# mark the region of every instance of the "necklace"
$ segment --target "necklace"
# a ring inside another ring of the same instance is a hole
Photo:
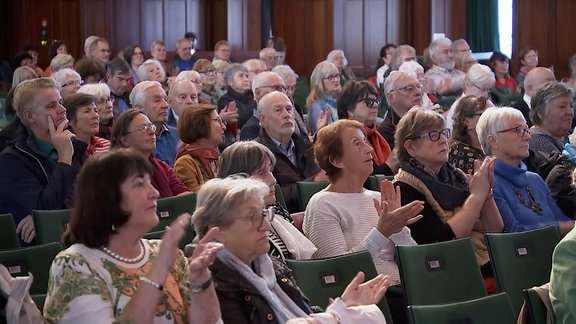
[[[144,256],[145,252],[144,246],[143,245],[141,241],[140,244],[140,251],[139,255],[134,258],[128,258],[121,256],[118,254],[114,252],[106,246],[101,246],[101,250],[113,258],[117,260],[121,261],[125,263],[133,264],[138,262],[141,261]]]
[[[543,210],[540,206],[539,202],[536,201],[530,188],[527,184],[526,188],[530,201],[528,202],[526,201],[519,191],[518,188],[514,188],[514,191],[517,197],[522,204],[530,209],[540,216],[544,215],[543,214]]]

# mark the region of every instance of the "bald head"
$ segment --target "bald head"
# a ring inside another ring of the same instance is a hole
[[[258,104],[258,110],[260,125],[272,139],[279,141],[285,145],[289,143],[292,135],[295,129],[295,122],[293,116],[293,106],[289,98],[284,93],[276,91],[273,91],[262,98]]]
[[[183,110],[196,104],[198,104],[198,99],[197,90],[195,86],[191,81],[187,80],[176,80],[171,86],[169,91],[168,102],[170,106],[177,115],[181,117]]]
[[[528,72],[524,81],[525,92],[529,97],[533,97],[537,91],[541,88],[544,83],[548,81],[552,81],[556,80],[554,74],[550,69],[543,67],[536,67]]]
[[[252,82],[252,90],[254,94],[255,100],[257,103],[261,99],[267,94],[276,91],[285,92],[285,84],[283,80],[277,73],[273,72],[265,71],[255,76]]]

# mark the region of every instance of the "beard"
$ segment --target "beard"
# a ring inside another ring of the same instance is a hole
[[[439,66],[448,70],[453,70],[455,66],[455,60],[451,60],[442,64],[439,64]]]

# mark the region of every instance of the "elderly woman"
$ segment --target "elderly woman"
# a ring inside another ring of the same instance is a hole
[[[460,58],[456,60],[455,68],[464,72],[466,74],[473,65],[478,63],[478,62],[474,57],[471,51],[466,51]]]
[[[224,71],[224,80],[226,84],[227,91],[218,100],[218,108],[222,116],[222,110],[228,110],[234,107],[228,105],[232,102],[234,102],[239,115],[238,117],[237,128],[241,128],[253,115],[257,105],[251,90],[251,85],[248,76],[248,70],[240,64],[235,63],[228,66]],[[225,122],[229,122],[229,120],[225,120]]]
[[[564,146],[568,141],[568,135],[572,129],[571,126],[574,115],[573,106],[572,108],[574,94],[571,88],[565,84],[555,81],[547,82],[539,89],[531,100],[530,118],[534,124],[531,129],[531,136],[529,144],[531,150],[540,151],[547,155],[551,153],[561,153]]]
[[[109,87],[104,83],[99,83],[95,84],[87,84],[82,86],[76,93],[85,93],[94,96],[96,99],[96,106],[98,110],[99,122],[99,130],[97,136],[110,140],[115,119],[113,113],[113,100],[111,96]]]
[[[488,100],[484,97],[479,97],[468,95],[461,99],[456,107],[454,116],[453,133],[450,144],[449,162],[461,170],[466,174],[474,174],[474,169],[476,160],[484,160],[484,155],[476,130],[476,125],[481,115],[487,108]]]
[[[225,246],[217,255],[216,259],[210,267],[213,275],[224,323],[269,323],[278,324],[300,317],[305,317],[312,312],[307,300],[295,284],[289,270],[283,262],[266,254],[269,248],[268,238],[274,214],[270,209],[265,209],[264,197],[270,194],[270,187],[258,179],[229,177],[224,179],[213,179],[204,184],[198,193],[196,210],[193,216],[194,227],[201,238],[211,231],[212,227],[217,226],[220,230],[215,238]],[[324,323],[350,322],[348,315],[351,305],[367,305],[375,303],[382,297],[388,284],[387,278],[380,275],[364,284],[358,285],[364,278],[360,273],[351,283],[341,297],[328,307]],[[372,306],[370,312],[380,315],[378,323],[386,323],[379,311]]]
[[[275,217],[271,222],[270,239],[270,247],[269,254],[284,259],[309,259],[316,250],[314,246],[294,225],[294,221],[290,214],[280,204],[276,202],[275,189],[276,180],[272,173],[276,160],[275,156],[266,146],[254,141],[241,141],[231,145],[224,150],[220,158],[220,165],[217,176],[219,178],[224,178],[231,175],[241,173],[246,174],[253,178],[261,180],[269,186],[269,192],[263,197],[267,208],[272,207]]]
[[[54,73],[50,76],[56,81],[58,85],[58,89],[63,99],[65,99],[72,94],[76,93],[79,88],[84,84],[81,78],[79,73],[69,68],[65,68]]]
[[[15,88],[16,86],[24,81],[33,79],[38,78],[38,74],[31,68],[27,66],[23,66],[16,68],[16,69],[13,74],[12,84],[12,88]]]
[[[391,149],[384,137],[379,132],[376,127],[376,121],[379,103],[378,93],[375,87],[369,81],[352,81],[345,84],[338,98],[338,102],[337,106],[339,119],[350,119],[358,121],[362,123],[366,137],[373,149],[372,154],[374,169],[374,173],[380,174],[393,175],[398,166],[396,161],[391,153]]]
[[[219,96],[221,96],[226,92],[228,85],[225,79],[225,71],[230,65],[231,64],[227,61],[219,59],[215,59],[212,63],[214,66],[216,70],[216,88],[219,93]]]
[[[342,86],[348,81],[357,79],[356,78],[353,71],[350,67],[347,67],[348,63],[343,51],[338,49],[336,50],[332,50],[327,56],[326,60],[333,63],[337,67],[340,74],[340,81]]]
[[[174,170],[179,179],[183,182],[190,191],[196,192],[204,182],[215,177],[217,170],[217,166],[219,155],[217,149],[223,138],[225,127],[216,110],[216,107],[211,105],[200,105],[187,109],[185,109],[179,119],[177,127],[178,135],[181,141],[186,144],[178,149],[175,163]]]
[[[529,156],[529,142],[531,138],[530,132],[520,111],[513,108],[504,107],[496,109],[490,109],[484,112],[478,122],[476,128],[484,153],[495,157],[493,193],[495,200],[503,220],[505,232],[519,232],[555,224],[563,235],[573,228],[574,222],[558,208],[546,184],[538,174],[528,171],[522,160]]]
[[[311,90],[306,100],[306,104],[308,108],[308,126],[311,134],[317,133],[317,120],[323,118],[325,114],[329,114],[329,123],[336,121],[338,117],[336,98],[341,90],[340,77],[340,73],[337,67],[329,61],[323,61],[317,64],[310,77],[310,84]]]
[[[166,81],[166,75],[162,66],[160,62],[153,59],[149,59],[142,63],[138,68],[136,72],[137,77],[140,82],[148,80],[163,83]]]
[[[96,98],[91,95],[83,93],[77,93],[71,95],[63,101],[63,105],[66,109],[66,112],[69,123],[70,130],[76,135],[76,139],[88,144],[87,151],[87,156],[89,157],[95,154],[108,151],[110,147],[110,141],[106,139],[96,136],[99,130],[99,118],[98,109],[95,104]]]
[[[216,88],[216,69],[210,61],[206,59],[200,59],[194,63],[193,70],[198,72],[200,74],[202,83],[202,93],[200,94],[200,98],[208,103],[213,105],[217,105],[219,94]]]
[[[112,131],[111,148],[133,148],[145,157],[149,161],[152,166],[151,180],[153,185],[159,193],[159,198],[171,197],[189,192],[186,187],[178,178],[171,167],[166,163],[158,159],[153,155],[156,148],[156,136],[155,134],[156,126],[152,124],[146,115],[138,109],[129,109],[121,114],[115,123]]]
[[[44,308],[44,319],[51,323],[113,323],[214,323],[220,318],[217,297],[211,283],[210,272],[207,268],[223,245],[211,242],[218,233],[218,228],[211,229],[198,243],[191,258],[187,260],[177,246],[190,223],[190,215],[181,215],[166,230],[161,241],[141,239],[143,235],[158,223],[156,212],[158,193],[151,184],[153,169],[144,156],[133,150],[121,149],[99,155],[88,160],[78,177],[75,189],[75,200],[70,222],[63,236],[65,244],[72,246],[56,255],[51,267],[47,296]]]
[[[475,64],[467,71],[465,78],[465,90],[461,97],[454,102],[447,113],[445,113],[446,118],[447,128],[452,130],[454,121],[454,113],[462,97],[471,95],[481,97],[488,98],[490,93],[494,87],[495,78],[493,73],[487,65]],[[487,101],[487,105],[493,106],[492,101]]]
[[[74,65],[75,61],[72,55],[66,54],[58,54],[51,60],[50,65],[50,74],[52,74],[59,71],[60,70],[65,68],[69,68],[74,69]]]
[[[414,239],[419,245],[450,240],[463,237],[471,237],[475,249],[477,262],[482,268],[488,290],[495,291],[490,268],[488,251],[484,241],[484,232],[502,232],[503,223],[491,193],[494,159],[486,158],[481,166],[478,160],[475,166],[476,173],[468,179],[464,173],[449,163],[449,152],[448,141],[450,137],[450,130],[446,128],[445,119],[439,114],[414,107],[399,122],[395,136],[395,153],[400,163],[400,170],[395,178],[395,184],[402,192],[402,204],[417,200],[424,201],[423,218],[419,222],[409,225]]]

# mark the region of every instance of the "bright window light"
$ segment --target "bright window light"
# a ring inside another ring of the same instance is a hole
[[[510,58],[512,54],[512,44],[513,12],[513,0],[498,0],[498,15],[500,51],[507,55]]]

